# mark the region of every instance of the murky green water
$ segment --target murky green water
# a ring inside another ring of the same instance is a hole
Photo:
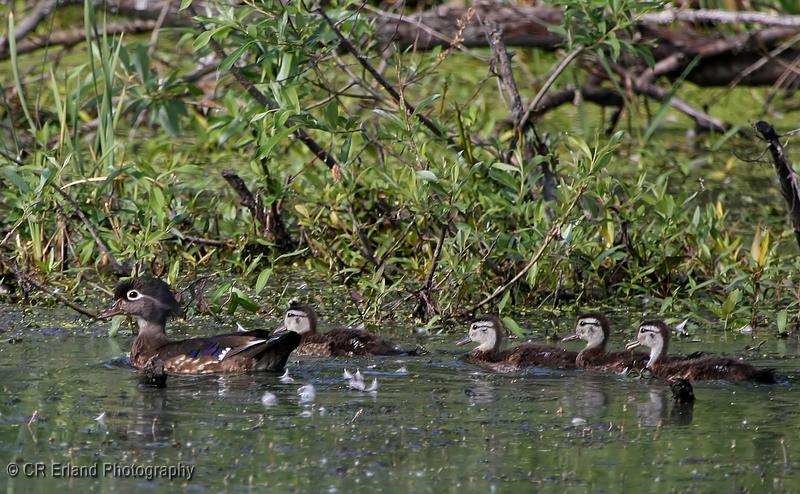
[[[171,377],[166,389],[143,388],[121,357],[129,350],[131,337],[106,338],[94,335],[92,327],[76,336],[70,330],[5,328],[0,346],[0,490],[7,493],[112,491],[271,492],[792,492],[800,491],[800,384],[794,374],[800,362],[797,337],[788,340],[768,339],[755,358],[758,365],[777,367],[787,377],[781,385],[758,387],[720,383],[696,384],[697,403],[690,409],[675,407],[665,384],[579,372],[538,370],[512,375],[489,375],[461,361],[452,336],[430,336],[423,339],[431,354],[423,357],[358,359],[293,359],[289,367],[294,383],[281,383],[276,375]],[[104,466],[194,466],[193,479],[120,478],[103,473]],[[730,334],[725,342],[678,344],[678,350],[739,351],[754,342],[752,336]],[[52,476],[52,464],[98,465],[98,479],[59,479]],[[377,377],[380,387],[375,395],[348,390],[341,372],[360,368],[368,380]],[[312,404],[299,403],[298,388],[309,382],[317,388]],[[266,390],[277,395],[277,404],[266,408],[260,400]],[[21,469],[13,479],[5,471],[10,461]],[[40,478],[25,478],[35,472],[36,464],[45,465]]]

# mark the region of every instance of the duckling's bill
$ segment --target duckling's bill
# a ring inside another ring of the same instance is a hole
[[[634,340],[629,342],[625,345],[626,350],[631,350],[641,345],[641,344],[638,340]]]

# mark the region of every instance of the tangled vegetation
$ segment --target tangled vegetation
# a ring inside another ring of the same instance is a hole
[[[614,115],[583,102],[538,116],[524,111],[520,101],[545,96],[549,64],[559,67],[558,87],[591,77],[569,62],[579,57],[613,68],[627,57],[651,61],[651,45],[633,42],[637,15],[662,9],[665,2],[560,2],[570,15],[551,31],[564,36],[563,57],[520,47],[510,56],[501,31],[486,25],[487,49],[465,49],[458,40],[426,51],[386,47],[376,35],[376,8],[349,0],[319,7],[300,2],[249,1],[236,6],[182,1],[181,23],[145,34],[119,35],[104,29],[116,18],[88,1],[58,12],[57,25],[83,20],[88,40],[69,50],[18,54],[11,34],[0,115],[4,144],[0,161],[0,269],[12,299],[36,288],[69,300],[86,300],[87,279],[108,286],[116,276],[149,273],[185,287],[212,279],[213,296],[196,311],[257,311],[294,294],[267,292],[273,275],[289,268],[324,273],[332,283],[346,286],[363,318],[375,320],[395,313],[432,322],[492,308],[497,311],[650,304],[652,310],[683,314],[724,327],[767,326],[785,332],[800,310],[797,250],[764,148],[748,129],[754,118],[770,118],[779,125],[797,113],[787,100],[774,99],[767,88],[703,91],[684,82],[691,68],[671,83],[670,92],[726,116],[732,127],[686,136],[693,123],[676,114],[668,102],[652,104],[623,89],[625,104]],[[480,22],[468,12],[459,21],[461,31]],[[16,16],[8,15],[8,33],[15,33]],[[740,158],[763,159],[763,167]]]

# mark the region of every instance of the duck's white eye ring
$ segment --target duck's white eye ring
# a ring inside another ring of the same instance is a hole
[[[141,293],[136,290],[131,290],[127,292],[126,296],[129,301],[133,301],[137,300],[142,297]]]

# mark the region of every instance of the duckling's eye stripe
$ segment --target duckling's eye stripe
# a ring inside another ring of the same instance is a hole
[[[640,332],[643,333],[659,333],[658,329],[652,326],[643,326],[641,327],[640,328]]]
[[[306,313],[300,312],[288,311],[286,315],[288,317],[299,317],[303,318],[308,317]]]
[[[493,324],[491,323],[474,323],[473,326],[473,328],[478,329],[488,329],[493,327]]]
[[[592,325],[599,325],[599,322],[595,319],[588,319],[584,320],[581,320],[580,323],[581,326]]]

